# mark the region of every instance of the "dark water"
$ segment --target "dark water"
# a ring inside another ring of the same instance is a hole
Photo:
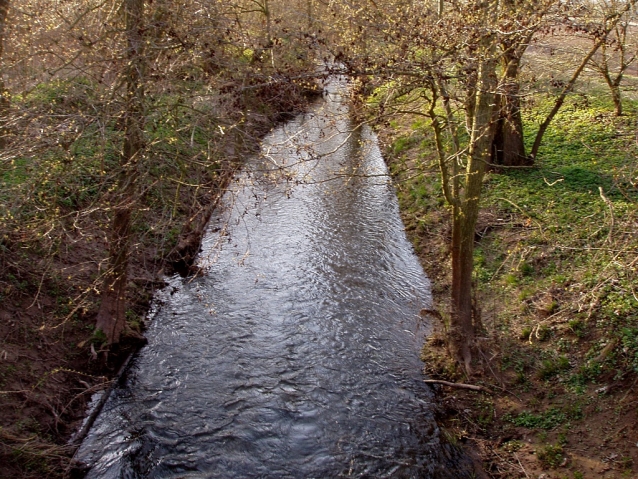
[[[449,468],[456,460],[444,452],[432,414],[431,391],[422,381],[419,351],[427,329],[418,312],[430,303],[429,284],[405,237],[395,196],[373,134],[367,127],[353,130],[341,97],[346,82],[334,79],[326,88],[326,97],[314,110],[275,130],[264,140],[261,158],[253,159],[225,197],[225,205],[212,220],[199,262],[208,274],[191,280],[172,279],[163,305],[148,332],[149,345],[141,351],[126,376],[125,384],[113,393],[77,457],[92,467],[88,477],[191,478],[464,477]]]

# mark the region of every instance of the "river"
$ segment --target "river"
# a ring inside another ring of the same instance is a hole
[[[235,179],[213,217],[198,261],[205,274],[190,279],[172,278],[161,296],[162,303],[147,332],[149,344],[135,357],[120,386],[115,389],[75,458],[89,466],[88,478],[197,478],[465,477],[452,466],[462,461],[442,442],[433,412],[431,387],[424,385],[419,352],[428,327],[418,313],[430,304],[430,286],[404,234],[396,197],[373,132],[367,127],[353,128],[343,94],[347,91],[345,79],[333,78],[326,86],[324,97],[312,110],[273,130],[263,141],[262,150]]]

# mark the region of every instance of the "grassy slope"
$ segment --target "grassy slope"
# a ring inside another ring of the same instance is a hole
[[[635,477],[638,473],[638,426],[636,381],[638,370],[638,169],[635,138],[637,101],[625,100],[626,117],[616,118],[605,90],[572,96],[549,128],[535,168],[487,175],[477,237],[475,276],[484,329],[478,377],[463,378],[453,363],[447,361],[443,344],[444,323],[423,350],[427,370],[432,376],[486,384],[498,392],[493,396],[450,390],[442,392],[442,404],[447,411],[448,435],[453,442],[471,438],[481,452],[491,477],[547,477],[564,478]],[[428,126],[405,119],[380,132],[397,186],[407,232],[433,281],[435,300],[444,318],[449,284],[448,212],[442,203]],[[551,104],[543,97],[525,105],[526,131],[531,133]]]

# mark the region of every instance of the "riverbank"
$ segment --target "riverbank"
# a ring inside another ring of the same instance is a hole
[[[173,95],[150,96],[147,138],[153,157],[139,182],[142,186],[134,220],[134,240],[131,251],[127,303],[127,336],[104,360],[103,339],[94,329],[105,262],[109,245],[109,191],[116,177],[107,171],[117,162],[119,132],[114,124],[99,132],[97,122],[66,131],[45,123],[51,118],[79,118],[78,112],[97,107],[90,83],[83,78],[40,85],[24,97],[15,99],[13,108],[30,112],[28,128],[35,134],[29,140],[39,149],[37,158],[20,158],[1,173],[2,197],[0,247],[0,405],[0,478],[65,478],[75,447],[67,443],[84,418],[88,401],[94,393],[107,388],[124,360],[140,346],[147,311],[154,292],[163,285],[162,274],[190,274],[190,264],[198,249],[207,219],[243,158],[257,151],[260,139],[277,123],[304,109],[309,99],[318,93],[307,84],[268,85],[246,91],[232,90],[210,96],[205,85],[175,85]],[[39,109],[48,111],[47,115],[37,116]]]
[[[483,327],[475,374],[468,379],[448,357],[445,350],[445,322],[450,285],[449,244],[450,238],[449,213],[442,197],[432,139],[427,122],[406,117],[395,120],[378,132],[395,182],[407,233],[432,283],[435,306],[441,317],[432,319],[438,327],[423,349],[426,373],[432,378],[479,385],[492,393],[438,387],[444,432],[450,442],[472,448],[481,458],[486,472],[492,478],[634,478],[638,469],[638,417],[636,413],[638,401],[638,318],[637,275],[638,235],[635,121],[638,102],[626,99],[626,116],[616,117],[607,92],[590,90],[571,97],[551,125],[535,168],[487,174],[477,232],[474,265],[478,304]],[[525,104],[526,131],[535,132],[535,118],[550,106],[548,98]]]

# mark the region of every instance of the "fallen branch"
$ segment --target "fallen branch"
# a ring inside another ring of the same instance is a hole
[[[434,309],[427,309],[425,308],[420,310],[420,316],[424,317],[428,315],[430,315],[434,317],[444,323],[444,320],[440,312]]]
[[[526,217],[530,222],[530,224],[533,220],[537,225],[542,236],[545,237],[545,236],[541,223],[535,219],[532,218],[529,214],[525,212],[525,210],[515,203],[508,199],[503,197],[497,197],[496,199],[504,201],[510,204],[520,211],[522,215]]]
[[[616,338],[614,338],[605,346],[597,357],[593,359],[594,364],[595,363],[602,363],[613,350],[616,346],[618,342]]]
[[[459,383],[454,383],[442,380],[427,379],[423,381],[428,384],[439,384],[455,388],[463,389],[467,389],[475,391],[485,392],[490,394],[494,393],[489,389],[481,386]]]
[[[1,389],[0,394],[21,394],[31,392],[28,390],[2,390]]]

